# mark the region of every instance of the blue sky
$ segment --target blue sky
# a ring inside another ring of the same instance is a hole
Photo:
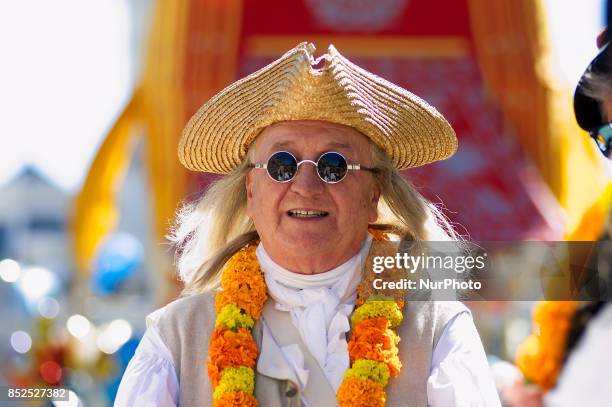
[[[0,51],[3,61],[0,65],[0,173],[0,185],[12,177],[24,164],[34,164],[62,188],[74,193],[81,186],[88,167],[103,137],[129,97],[135,74],[130,54],[129,39],[130,33],[129,0],[6,0],[0,2]],[[596,52],[595,37],[601,26],[601,14],[602,0],[545,0],[559,72],[573,87],[585,66]]]

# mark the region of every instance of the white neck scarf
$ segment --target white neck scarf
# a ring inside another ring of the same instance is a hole
[[[299,332],[303,342],[321,367],[333,388],[337,391],[349,366],[349,358],[345,333],[350,330],[349,318],[354,308],[357,287],[361,279],[361,270],[370,248],[372,237],[369,233],[359,252],[345,263],[327,272],[310,275],[298,274],[285,269],[271,259],[260,242],[256,254],[266,282],[269,295],[274,299],[276,309],[290,313],[293,324]],[[308,373],[304,368],[304,359],[298,345],[281,348],[300,379],[302,388],[306,386]]]

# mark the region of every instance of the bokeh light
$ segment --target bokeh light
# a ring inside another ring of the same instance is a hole
[[[41,316],[48,319],[53,319],[58,315],[60,310],[60,306],[58,302],[55,298],[45,296],[39,300],[38,305],[38,310]]]
[[[44,381],[50,384],[55,384],[59,383],[63,375],[63,370],[61,366],[57,362],[53,361],[47,361],[42,363],[39,370],[40,374]]]
[[[80,338],[76,338],[77,343],[71,348],[73,352],[71,356],[73,357],[75,362],[83,366],[93,366],[99,359],[100,355],[100,351],[96,343],[98,335],[97,328],[92,324],[90,324],[90,328],[87,334]]]
[[[10,342],[13,349],[17,352],[23,354],[27,352],[31,349],[32,344],[32,340],[29,334],[23,331],[16,331],[11,335]]]
[[[0,262],[0,278],[6,282],[12,283],[18,280],[21,273],[21,269],[19,264],[15,260],[9,259],[5,259]]]
[[[68,319],[66,325],[68,330],[70,334],[79,339],[85,337],[89,332],[91,328],[91,324],[89,320],[85,317],[79,314],[75,314]]]
[[[19,288],[26,300],[32,303],[36,303],[40,298],[49,294],[56,288],[57,278],[51,271],[43,267],[31,267],[24,270],[20,278],[17,282]]]
[[[132,334],[132,327],[128,322],[122,319],[118,319],[113,321],[105,327],[101,328],[102,332],[98,337],[97,342],[98,348],[103,352],[107,354],[113,354],[124,344],[129,340]]]
[[[52,403],[54,407],[78,407],[82,405],[80,401],[80,399],[75,392],[69,390],[69,394],[68,399],[67,401],[53,401]]]

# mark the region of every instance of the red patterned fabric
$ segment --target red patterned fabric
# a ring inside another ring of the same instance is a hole
[[[448,58],[389,56],[378,58],[346,54],[356,64],[415,93],[440,110],[454,127],[459,139],[459,152],[449,160],[403,172],[427,198],[446,207],[446,213],[462,234],[468,233],[472,239],[483,240],[561,239],[564,225],[558,204],[541,178],[505,128],[499,108],[486,99],[478,67],[469,47],[464,56]],[[449,0],[433,2],[422,0],[383,0],[376,2],[353,0],[307,0],[284,2],[269,0],[245,0],[243,5],[241,41],[237,77],[242,77],[260,68],[280,55],[265,57],[250,54],[248,43],[254,38],[301,38],[306,41],[315,36],[342,38],[413,38],[460,38],[472,45],[468,8],[465,0]],[[374,2],[377,7],[368,9]]]

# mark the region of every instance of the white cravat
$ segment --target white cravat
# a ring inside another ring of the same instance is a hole
[[[361,278],[361,270],[370,248],[372,237],[369,233],[359,252],[345,263],[327,272],[310,275],[298,274],[285,269],[273,261],[260,243],[256,251],[259,264],[264,274],[269,295],[276,301],[275,308],[290,313],[294,325],[300,334],[302,341],[320,365],[332,387],[337,391],[349,366],[349,358],[345,333],[350,330],[349,317],[353,310],[356,298],[356,290]],[[297,345],[282,347],[284,354],[296,372],[301,382],[301,386],[305,388],[309,373],[304,368],[304,356]]]

